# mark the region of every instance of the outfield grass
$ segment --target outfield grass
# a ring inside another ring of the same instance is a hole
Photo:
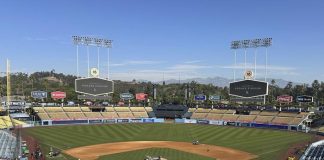
[[[161,156],[169,160],[215,160],[212,158],[206,157],[198,155],[180,151],[172,149],[164,148],[153,148],[149,149],[146,149],[135,151],[121,153],[104,156],[99,158],[99,160],[142,160],[148,155],[152,157],[156,157]]]
[[[245,151],[258,155],[260,160],[271,160],[278,159],[279,155],[286,151],[288,147],[295,143],[303,141],[307,141],[311,139],[311,135],[295,132],[291,132],[275,130],[248,128],[231,127],[221,126],[204,125],[182,124],[111,124],[109,125],[86,125],[66,126],[44,127],[39,127],[26,129],[25,133],[29,134],[37,138],[45,151],[48,151],[50,145],[51,146],[63,150],[80,146],[84,146],[103,143],[127,141],[179,141],[190,142],[195,139],[198,139],[201,143],[229,147]],[[69,157],[68,159],[73,159]]]

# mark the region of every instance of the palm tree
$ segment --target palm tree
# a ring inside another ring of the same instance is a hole
[[[313,96],[314,97],[316,98],[316,102],[315,100],[317,107],[318,105],[318,101],[319,103],[318,98],[319,100],[318,94],[320,90],[320,82],[319,84],[318,80],[314,80],[312,84]]]

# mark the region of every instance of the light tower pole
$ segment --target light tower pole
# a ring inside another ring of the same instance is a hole
[[[10,99],[11,94],[11,87],[10,72],[10,62],[7,58],[7,107],[8,117],[9,115],[10,104],[11,98]]]

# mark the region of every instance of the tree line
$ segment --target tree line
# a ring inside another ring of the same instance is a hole
[[[165,103],[170,103],[183,104],[187,102],[192,105],[196,103],[193,100],[194,95],[200,94],[209,95],[220,95],[223,101],[228,101],[230,98],[228,87],[220,87],[209,84],[200,84],[194,81],[184,84],[174,83],[176,84],[155,84],[152,82],[138,82],[134,79],[133,81],[127,82],[115,80],[115,87],[114,93],[111,94],[112,97],[111,102],[117,104],[120,100],[119,93],[130,93],[134,95],[137,93],[144,93],[148,94],[150,100],[153,101],[153,89],[155,85],[157,91],[156,102]],[[77,77],[73,75],[66,75],[62,73],[56,73],[54,69],[51,71],[45,71],[28,74],[20,72],[11,74],[11,91],[12,95],[18,95],[25,96],[27,101],[35,101],[31,96],[31,91],[41,90],[46,92],[61,91],[66,92],[67,97],[66,97],[65,101],[69,101],[82,102],[77,99],[77,94],[74,89],[75,80]],[[280,88],[274,79],[269,85],[269,94],[266,99],[267,105],[277,105],[276,97],[282,95],[290,95],[295,98],[300,95],[308,95],[314,97],[314,103],[311,105],[320,105],[324,104],[324,83],[317,80],[315,80],[310,84],[294,84],[290,81],[284,88]],[[1,96],[6,96],[6,76],[0,78],[0,92]],[[185,95],[185,89],[189,86],[190,98],[189,96],[186,102]],[[44,101],[51,102],[56,102],[49,97]],[[207,101],[204,105],[210,105],[211,102]],[[137,103],[137,100],[132,100],[132,103]],[[289,105],[296,105],[296,101],[295,103]]]

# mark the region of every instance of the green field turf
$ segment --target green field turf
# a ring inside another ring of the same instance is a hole
[[[215,160],[212,158],[206,157],[186,152],[178,151],[173,149],[163,148],[152,148],[150,149],[146,149],[135,151],[128,152],[116,154],[100,157],[99,160],[142,160],[148,155],[152,157],[156,157],[161,156],[169,160]]]
[[[112,142],[129,141],[177,141],[192,142],[192,140],[197,139],[202,143],[215,145],[229,147],[249,152],[258,155],[260,160],[272,160],[276,159],[289,148],[292,144],[303,141],[307,141],[311,139],[310,135],[301,133],[275,130],[248,128],[231,127],[221,126],[204,125],[182,124],[111,124],[109,125],[86,125],[66,126],[44,127],[29,128],[24,131],[24,134],[28,134],[34,136],[41,144],[43,150],[48,151],[50,145],[51,146],[63,150],[80,146]],[[62,157],[58,159],[63,159]]]

